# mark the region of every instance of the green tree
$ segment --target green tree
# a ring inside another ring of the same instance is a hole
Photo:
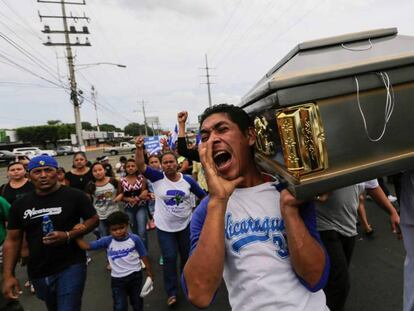
[[[136,136],[145,134],[145,126],[141,124],[137,123],[129,123],[124,129],[125,134],[131,136]],[[152,128],[148,127],[147,128],[149,137],[150,136],[154,135],[154,131]]]
[[[87,131],[94,130],[94,128],[90,122],[81,122],[82,126],[83,131],[84,130],[89,130]]]
[[[48,120],[47,123],[49,125],[58,125],[62,123],[61,120]]]
[[[20,140],[27,142],[31,142],[31,143],[45,147],[47,142],[52,142],[56,147],[58,139],[60,139],[58,130],[60,126],[52,125],[44,125],[40,126],[32,126],[20,128],[17,129],[17,134]]]
[[[116,127],[115,125],[109,124],[103,123],[105,124],[100,124],[100,129],[101,131],[114,132],[122,132],[122,129]]]

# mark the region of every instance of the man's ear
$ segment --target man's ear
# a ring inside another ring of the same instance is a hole
[[[251,146],[255,145],[256,139],[256,133],[253,127],[249,127],[247,130],[247,135],[249,142],[249,146]]]

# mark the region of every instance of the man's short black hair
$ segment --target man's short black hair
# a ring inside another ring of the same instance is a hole
[[[225,113],[232,122],[236,123],[241,131],[245,133],[247,129],[254,126],[252,120],[248,114],[241,108],[237,106],[224,103],[223,104],[215,105],[206,109],[203,113],[200,118],[200,129],[205,119],[206,119],[213,114],[220,113]]]
[[[117,211],[110,214],[107,219],[108,227],[116,225],[126,224],[127,226],[129,223],[129,218],[127,214],[123,212],[119,211]]]

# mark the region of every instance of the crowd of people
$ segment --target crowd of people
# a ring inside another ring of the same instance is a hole
[[[165,143],[159,156],[146,152],[142,135],[135,139],[136,150],[133,158],[121,157],[114,170],[105,155],[92,164],[83,152],[74,153],[72,169],[65,171],[54,158],[43,155],[10,163],[7,169],[8,182],[0,188],[0,240],[3,252],[3,292],[10,305],[15,304],[22,290],[14,272],[18,259],[26,263],[29,283],[37,297],[45,302],[47,310],[70,311],[80,310],[90,252],[99,249],[106,249],[107,267],[111,274],[113,311],[128,310],[128,300],[134,311],[143,310],[143,299],[152,289],[153,274],[148,251],[148,230],[155,229],[160,247],[166,305],[175,306],[180,283],[189,301],[197,307],[210,307],[223,278],[227,287],[231,308],[238,311],[265,310],[344,310],[350,286],[349,267],[357,234],[358,214],[366,235],[371,235],[374,229],[369,224],[360,195],[366,192],[389,214],[392,231],[399,236],[401,227],[407,252],[404,282],[404,311],[414,310],[413,238],[414,234],[414,172],[405,172],[402,178],[400,195],[401,219],[390,199],[391,194],[383,191],[376,179],[316,196],[312,202],[299,202],[286,188],[285,184],[261,172],[255,161],[256,134],[250,116],[239,107],[222,104],[206,109],[200,119],[200,143],[196,146],[187,141],[185,130],[188,112],[181,112],[177,114],[178,128],[177,150],[173,150]],[[92,231],[97,237],[93,242],[82,237]],[[178,256],[181,270],[177,271]]]

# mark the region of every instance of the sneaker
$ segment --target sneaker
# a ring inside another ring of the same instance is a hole
[[[92,258],[88,256],[87,255],[86,261],[86,265],[90,265],[89,264],[92,260]]]
[[[393,203],[397,201],[397,197],[394,196],[390,194],[389,196],[388,194],[388,198],[391,203]]]
[[[35,289],[32,283],[30,286],[30,292],[33,294],[35,294]]]
[[[164,265],[164,261],[162,256],[160,256],[159,263],[160,266],[163,266]]]

